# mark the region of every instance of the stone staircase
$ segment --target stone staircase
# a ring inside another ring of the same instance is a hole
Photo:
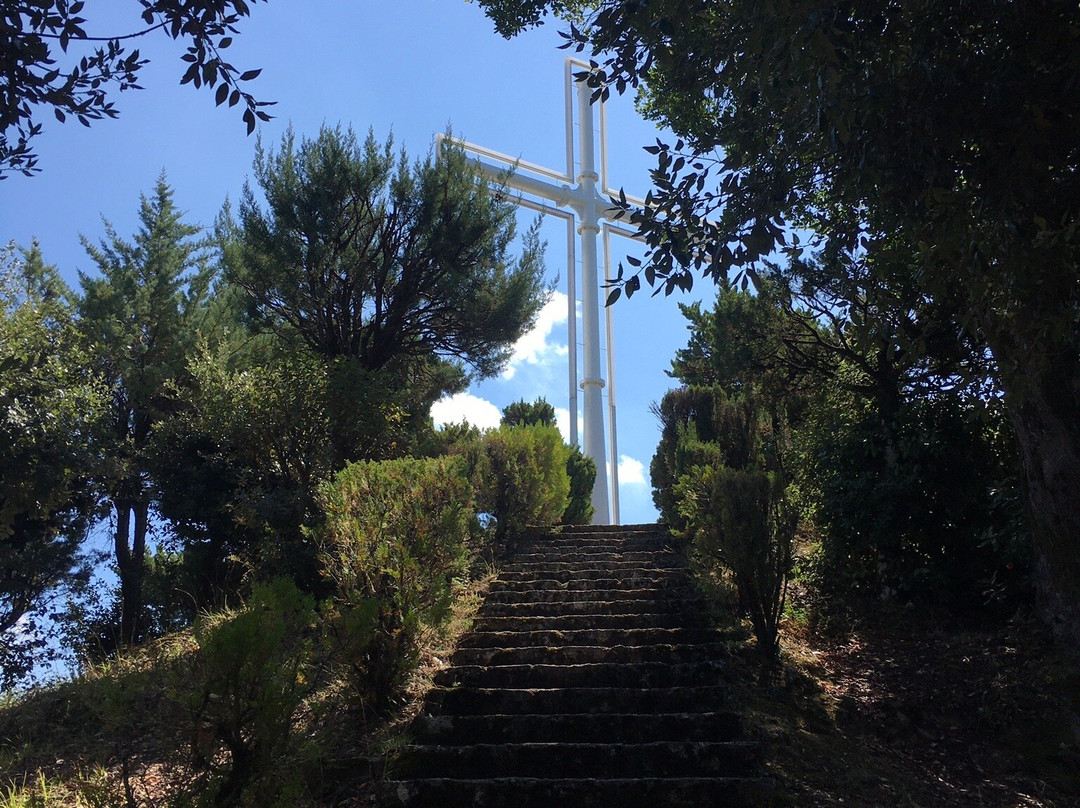
[[[724,649],[721,634],[707,626],[702,602],[692,593],[684,561],[656,525],[571,529],[526,541],[493,584],[470,633],[462,638],[449,669],[440,673],[413,728],[413,741],[388,761],[380,791],[381,805],[442,808],[508,806],[515,808],[664,808],[670,806],[760,806],[772,803],[770,782],[757,776],[758,748],[742,738],[739,717],[726,708]]]

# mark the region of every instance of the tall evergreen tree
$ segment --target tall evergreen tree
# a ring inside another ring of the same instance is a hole
[[[106,221],[107,238],[95,246],[84,237],[83,245],[98,267],[100,278],[80,273],[83,296],[80,302],[80,325],[100,356],[98,369],[111,394],[106,435],[101,445],[100,472],[108,504],[112,508],[114,551],[120,582],[122,608],[118,639],[123,644],[135,642],[142,636],[143,582],[153,497],[149,476],[149,445],[156,426],[175,408],[176,386],[184,384],[186,365],[195,341],[195,329],[210,289],[215,269],[207,262],[198,227],[184,223],[164,174],[158,180],[152,195],[141,197],[140,226],[132,242],[124,241]]]
[[[411,164],[403,151],[395,156],[391,140],[380,146],[371,134],[361,144],[352,131],[323,127],[317,138],[297,140],[289,130],[277,151],[258,147],[254,175],[266,204],[265,209],[249,185],[240,206],[241,250],[229,264],[230,277],[249,293],[255,318],[284,336],[293,337],[324,358],[353,357],[365,371],[405,371],[437,360],[484,377],[497,372],[508,359],[514,342],[530,327],[549,293],[543,279],[542,251],[534,229],[525,234],[523,252],[515,259],[511,251],[515,235],[515,206],[488,190],[488,184],[456,150]]]
[[[500,421],[503,425],[512,426],[541,424],[549,426],[556,426],[556,410],[545,398],[540,398],[531,403],[523,399],[513,402],[503,409]]]

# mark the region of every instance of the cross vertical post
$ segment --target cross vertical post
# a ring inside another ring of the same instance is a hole
[[[597,193],[598,174],[595,167],[593,112],[590,96],[591,92],[584,81],[577,81],[579,162],[578,185],[574,190],[576,198],[570,203],[578,216],[578,232],[581,243],[581,279],[583,349],[583,364],[581,385],[583,396],[584,453],[596,462],[597,476],[593,491],[594,519],[597,524],[606,524],[610,521],[602,394],[605,384],[601,374],[599,317],[599,288],[597,250],[601,214],[610,206]]]
[[[586,79],[573,77],[573,67],[587,73],[591,66],[570,57],[566,58],[566,170],[564,174],[459,139],[447,143],[470,154],[469,161],[482,175],[524,195],[515,200],[519,205],[564,219],[570,232],[575,224],[580,242],[583,358],[581,382],[577,381],[577,326],[574,239],[568,234],[568,314],[570,443],[577,443],[577,388],[583,390],[583,453],[595,462],[597,473],[592,495],[593,524],[619,524],[618,461],[615,427],[613,329],[610,309],[605,310],[608,358],[611,491],[609,498],[608,458],[605,443],[603,392],[605,384],[601,369],[599,310],[600,302],[597,243],[603,227],[605,269],[608,262],[608,232],[636,238],[636,233],[604,221],[617,213],[608,199],[615,193],[607,186],[605,120],[602,101],[600,105],[600,166],[597,170],[594,106]],[[573,117],[577,118],[578,171],[574,171]],[[534,197],[561,208],[569,208],[572,212],[553,209]],[[644,205],[643,201],[627,197],[633,204]]]

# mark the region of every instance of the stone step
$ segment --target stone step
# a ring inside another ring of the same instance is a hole
[[[590,552],[594,551],[607,552],[642,551],[679,551],[679,546],[673,540],[660,538],[655,536],[641,536],[622,539],[615,537],[555,537],[519,543],[515,549],[516,553],[530,553],[563,550],[573,552]]]
[[[506,584],[514,582],[551,581],[566,584],[598,580],[619,580],[623,581],[646,580],[686,580],[687,574],[685,569],[678,567],[674,568],[631,569],[614,571],[609,569],[552,570],[550,569],[519,571],[504,568],[500,573],[496,582]]]
[[[598,602],[608,602],[625,600],[646,601],[675,600],[688,600],[692,597],[687,586],[677,587],[671,586],[665,587],[658,586],[651,588],[642,588],[568,589],[536,589],[502,590],[488,593],[484,600],[484,604],[543,603]]]
[[[613,563],[626,563],[631,562],[648,566],[677,564],[683,566],[684,560],[680,554],[656,550],[638,551],[613,550],[609,551],[564,551],[556,549],[546,549],[538,551],[515,554],[508,566],[538,563],[548,564],[555,563],[572,563],[587,562],[607,566]]]
[[[649,562],[621,561],[599,562],[588,560],[563,562],[559,561],[527,562],[514,561],[506,563],[503,569],[504,573],[528,573],[536,577],[551,577],[551,573],[568,573],[585,574],[602,572],[606,575],[597,577],[617,577],[626,572],[645,574],[661,571],[687,570],[686,562],[681,558],[665,556]]]
[[[473,628],[477,631],[560,631],[584,629],[638,629],[661,628],[702,628],[707,626],[707,620],[702,613],[685,613],[681,614],[649,612],[636,614],[610,614],[604,615],[572,614],[537,616],[498,616],[481,613],[474,621]]]
[[[717,683],[708,685],[661,688],[637,687],[579,687],[508,689],[500,687],[434,687],[429,691],[426,702],[429,712],[435,715],[543,714],[644,714],[698,712],[712,712],[725,709],[729,698],[729,686]]]
[[[640,743],[513,743],[460,745],[409,745],[400,750],[400,755],[388,764],[386,775],[395,779],[452,777],[467,773],[492,777],[624,778],[633,777],[731,776],[748,773],[758,762],[760,746],[744,741],[702,742],[661,741]]]
[[[684,591],[689,585],[689,578],[680,570],[676,575],[668,573],[652,575],[629,575],[621,577],[583,578],[560,580],[556,578],[534,578],[496,579],[490,586],[488,597],[503,592],[538,591],[558,590],[565,591],[604,591],[636,588],[649,591],[681,587]]]
[[[576,535],[605,535],[609,534],[630,535],[641,533],[656,533],[669,535],[668,527],[655,523],[640,523],[620,525],[565,525],[554,528],[549,535],[559,536]]]
[[[616,556],[611,560],[620,560],[617,556],[628,556],[632,558],[621,560],[633,560],[635,556],[645,557],[684,557],[679,549],[665,545],[650,543],[625,544],[612,542],[611,544],[556,544],[534,545],[519,550],[505,560],[511,562],[527,560],[554,561],[564,561],[586,559],[600,559],[611,556]]]
[[[665,528],[652,526],[574,527],[546,536],[534,534],[517,545],[451,659],[451,667],[436,674],[422,714],[411,725],[412,742],[394,752],[379,788],[380,805],[443,808],[552,808],[644,808],[770,805],[776,787],[756,774],[760,764],[759,746],[742,738],[740,719],[729,707],[728,634],[709,628],[705,601],[694,594],[686,560]]]
[[[435,675],[434,682],[441,686],[500,687],[509,689],[587,687],[668,688],[682,686],[709,685],[721,680],[724,664],[717,661],[706,661],[673,664],[658,662],[627,663],[593,662],[574,664],[456,665]]]
[[[459,648],[450,659],[453,666],[531,665],[535,664],[556,665],[567,665],[587,663],[622,663],[658,662],[672,664],[717,660],[724,656],[728,646],[722,643],[698,644],[659,644],[652,643],[643,645],[626,645],[614,644],[573,646],[569,645],[496,648]]]
[[[544,630],[526,631],[472,631],[463,636],[458,643],[458,649],[479,648],[499,648],[547,646],[552,647],[602,645],[692,644],[721,642],[728,637],[725,633],[709,628],[584,628],[561,631]]]
[[[543,602],[483,603],[478,614],[482,618],[513,617],[529,615],[537,617],[581,615],[607,615],[676,614],[686,611],[693,612],[705,609],[706,605],[701,599],[659,598],[638,597],[633,599],[609,600],[570,600],[563,602]]]
[[[462,744],[520,742],[560,742],[570,739],[579,743],[598,742],[635,737],[645,737],[652,741],[728,741],[738,739],[742,730],[741,718],[736,712],[716,712],[644,714],[594,714],[546,715],[542,714],[510,715],[420,715],[411,726],[415,743]]]
[[[770,808],[773,804],[777,790],[773,781],[761,777],[697,778],[561,779],[513,778],[469,779],[427,779],[407,781],[384,781],[380,786],[380,799],[383,806],[408,806],[412,808],[549,808],[560,805],[569,808],[674,808],[741,807]]]

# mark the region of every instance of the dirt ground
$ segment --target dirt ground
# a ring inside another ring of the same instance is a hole
[[[1080,803],[1080,674],[1068,672],[1041,627],[1027,614],[992,628],[974,629],[910,607],[877,611],[840,635],[824,636],[790,621],[786,626],[783,659],[779,667],[764,666],[748,651],[741,655],[740,689],[752,732],[766,742],[768,766],[788,794],[793,805],[946,808],[1072,808]]]

